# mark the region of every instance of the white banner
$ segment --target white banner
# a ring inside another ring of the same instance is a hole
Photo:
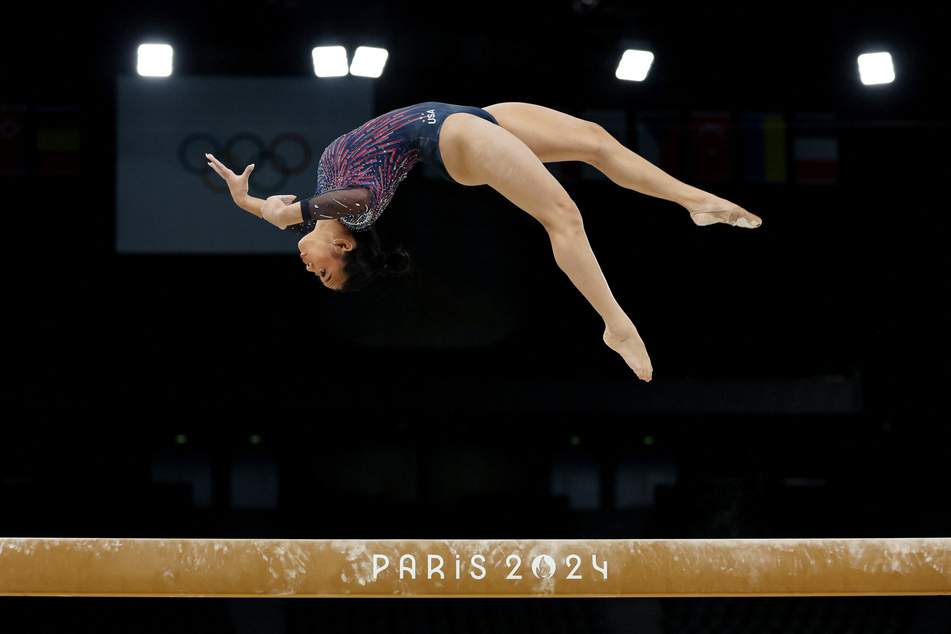
[[[309,197],[315,192],[317,164],[326,144],[374,117],[372,82],[358,78],[249,78],[215,77],[148,78],[134,76],[117,78],[117,103],[116,250],[120,253],[285,253],[296,248],[297,234],[282,232],[234,205],[223,180],[208,167],[203,155],[210,151],[238,174],[249,162],[256,165],[250,181],[250,194],[262,198],[278,193]]]

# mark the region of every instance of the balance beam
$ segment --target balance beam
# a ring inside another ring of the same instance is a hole
[[[654,597],[951,595],[951,539],[603,540],[506,540],[488,541],[390,540],[158,539],[0,538],[0,595],[64,596],[211,597]]]

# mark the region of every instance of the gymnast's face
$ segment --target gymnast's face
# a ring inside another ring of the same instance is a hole
[[[298,245],[302,259],[307,271],[317,276],[326,287],[337,290],[342,287],[348,276],[343,272],[343,257],[345,253],[352,250],[354,245],[352,241],[331,231],[322,231],[319,223],[317,228],[299,241]]]

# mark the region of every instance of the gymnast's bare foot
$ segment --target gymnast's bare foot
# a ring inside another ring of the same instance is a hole
[[[620,355],[641,380],[648,382],[652,379],[652,365],[643,341],[632,324],[629,331],[619,335],[614,333],[610,329],[606,329],[603,336],[605,344]]]
[[[757,228],[762,224],[762,220],[757,216],[730,202],[712,195],[710,198],[689,209],[691,217],[696,225],[703,226],[719,223],[723,223],[744,228]]]

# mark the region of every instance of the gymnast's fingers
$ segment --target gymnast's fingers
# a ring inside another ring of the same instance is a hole
[[[205,155],[209,159],[207,164],[218,174],[223,177],[222,168],[218,162],[210,155]]]
[[[206,154],[206,156],[209,160],[209,164],[212,168],[217,173],[223,178],[227,179],[227,174],[233,174],[233,172],[222,164],[220,161],[210,154]]]

